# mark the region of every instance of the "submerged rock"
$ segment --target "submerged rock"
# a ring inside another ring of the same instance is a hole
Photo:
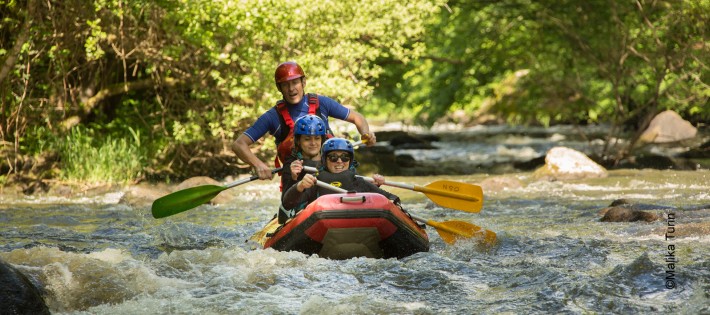
[[[677,224],[671,227],[664,226],[655,230],[655,234],[660,235],[665,235],[679,238],[692,237],[701,237],[705,236],[710,235],[710,222],[699,222],[685,223]]]
[[[523,182],[515,177],[509,176],[498,176],[487,178],[481,181],[479,185],[482,187],[485,192],[501,191],[511,189],[519,189],[523,187]]]
[[[639,221],[652,222],[661,219],[661,217],[655,214],[641,210],[629,200],[625,199],[619,199],[613,201],[610,206],[601,210],[599,214],[603,216],[599,221],[606,222],[634,222]]]
[[[164,185],[139,184],[128,188],[122,196],[118,203],[139,207],[149,206],[157,199],[170,193],[170,190]]]
[[[660,217],[655,214],[649,212],[638,210],[634,210],[619,206],[621,207],[612,207],[608,209],[600,221],[605,222],[634,222],[639,221],[652,222],[660,219]]]
[[[31,282],[27,276],[11,265],[1,260],[0,261],[0,313],[5,314],[50,314],[49,310],[38,288]]]

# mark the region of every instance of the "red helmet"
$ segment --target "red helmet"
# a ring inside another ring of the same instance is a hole
[[[305,74],[301,67],[295,62],[291,61],[286,62],[282,63],[276,68],[275,75],[275,82],[278,87],[278,84],[284,82],[298,78],[305,77]]]

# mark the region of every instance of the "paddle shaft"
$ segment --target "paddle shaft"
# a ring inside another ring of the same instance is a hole
[[[259,176],[255,175],[251,176],[251,177],[229,183],[222,186],[224,189],[228,189],[245,183],[253,181],[259,179]]]
[[[394,182],[385,181],[384,185],[392,186],[405,189],[421,192],[428,196],[430,199],[441,206],[461,210],[468,212],[480,212],[482,205],[482,191],[479,186],[463,183],[448,181],[436,181],[428,185],[436,188],[426,187]],[[305,171],[313,173],[319,172],[315,167],[304,166]],[[373,183],[373,178],[358,176]],[[460,191],[465,193],[458,193],[450,190]]]
[[[443,190],[439,190],[433,189],[427,187],[396,182],[386,181],[385,180],[384,185],[386,185],[401,188],[415,191],[448,197],[464,200],[475,202],[479,202],[479,199],[474,197]],[[308,172],[314,173],[318,171],[315,167],[304,166],[304,170]],[[358,176],[370,182],[374,182],[373,178],[358,175]]]
[[[320,187],[332,190],[339,193],[347,193],[348,191],[342,188],[333,186],[329,184],[319,180],[318,179],[316,185]]]
[[[332,190],[336,192],[343,193],[347,193],[348,191],[344,189],[337,187],[331,185],[322,181],[318,180],[317,181],[317,185],[320,187]],[[432,222],[436,223],[436,222],[429,220],[424,219],[410,214],[411,217],[416,220],[426,224],[434,227],[439,228],[433,225],[432,226]],[[458,234],[456,231],[446,231],[451,233]]]
[[[385,180],[384,185],[386,185],[405,189],[436,195],[454,198],[468,201],[477,202],[480,200],[472,196],[464,195],[449,191],[432,189],[427,187],[402,183],[386,181]],[[370,182],[374,182],[373,178],[361,176],[357,175],[360,177]]]
[[[253,174],[253,176],[226,184],[222,186],[212,185],[207,185],[197,186],[181,190],[156,199],[151,206],[151,212],[155,218],[161,218],[169,216],[191,209],[207,202],[214,198],[222,191],[259,179],[259,176]],[[271,173],[273,174],[281,171],[283,169],[281,168],[272,169]],[[353,146],[361,145],[364,141],[353,142]]]
[[[239,185],[259,179],[259,175],[252,175],[251,177],[243,179],[226,184],[222,186],[225,190]],[[280,167],[271,170],[271,173],[274,174],[281,171],[284,167]]]

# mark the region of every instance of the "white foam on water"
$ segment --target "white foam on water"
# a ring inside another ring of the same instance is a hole
[[[110,204],[118,204],[122,197],[124,196],[125,192],[121,191],[116,191],[92,197],[82,196],[67,197],[65,196],[41,196],[29,195],[19,199],[8,200],[8,203],[15,204],[103,204],[101,205]]]
[[[124,252],[124,250],[112,248],[108,248],[104,250],[97,252],[92,252],[87,255],[88,257],[103,261],[110,263],[115,264],[122,262],[132,257]]]

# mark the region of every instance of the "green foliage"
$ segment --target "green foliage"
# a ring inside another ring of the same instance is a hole
[[[426,44],[427,50],[423,57],[409,64],[387,64],[375,94],[384,106],[405,112],[420,107],[415,121],[430,124],[453,109],[463,109],[471,113],[489,112],[503,117],[512,123],[552,124],[557,123],[623,123],[663,109],[673,109],[683,114],[694,114],[705,119],[710,119],[707,94],[708,86],[701,78],[706,77],[708,70],[707,22],[710,17],[710,1],[688,1],[620,2],[611,0],[601,1],[538,1],[508,0],[491,2],[451,2],[427,28]],[[513,80],[514,73],[526,73]]]
[[[109,135],[105,137],[97,136],[92,130],[78,127],[72,129],[65,138],[55,143],[62,165],[61,178],[71,180],[93,182],[130,182],[140,177],[143,165],[140,139],[140,135],[132,129],[127,130],[131,133],[132,138],[115,138]]]
[[[21,153],[38,154],[45,150],[61,150],[68,177],[86,177],[89,172],[80,168],[70,170],[69,161],[81,164],[98,157],[109,166],[108,151],[135,153],[139,164],[157,169],[194,153],[180,149],[199,143],[229,143],[281,97],[273,83],[273,71],[280,62],[293,59],[303,66],[307,75],[306,91],[329,95],[371,117],[430,124],[458,109],[473,115],[494,114],[516,124],[594,123],[629,124],[657,111],[671,109],[697,120],[710,120],[707,33],[710,16],[710,1],[601,1],[549,0],[455,1],[431,0],[380,1],[376,0],[299,2],[288,1],[150,0],[66,0],[59,6],[44,1],[0,2],[0,127],[0,140],[14,143],[19,138]],[[53,139],[70,139],[86,147],[84,160]],[[136,174],[135,165],[117,168],[116,174]],[[273,143],[267,141],[262,149],[273,151]],[[129,175],[107,175],[102,178],[124,178]]]
[[[22,138],[20,150],[30,155],[37,156],[42,153],[48,151],[55,151],[56,136],[45,126],[33,126],[26,132]]]
[[[376,80],[382,69],[374,60],[384,57],[407,61],[423,53],[423,46],[412,43],[424,34],[424,19],[438,8],[435,3],[418,1],[406,2],[360,1],[356,4],[345,2],[317,2],[306,5],[289,1],[270,1],[246,5],[236,2],[208,1],[196,1],[181,4],[167,13],[163,24],[168,31],[185,40],[198,51],[205,51],[203,63],[210,71],[202,67],[192,72],[211,81],[216,89],[206,90],[203,98],[222,103],[223,108],[209,109],[220,113],[204,132],[208,135],[217,134],[232,134],[235,127],[242,129],[264,110],[273,105],[281,96],[274,87],[272,74],[277,64],[287,60],[295,60],[303,66],[308,76],[307,90],[335,97],[345,104],[360,105],[372,94],[373,87],[370,83]],[[179,52],[174,57],[184,56],[185,42],[178,42],[179,47],[170,47],[164,51]],[[250,112],[244,106],[255,106]]]
[[[45,136],[76,138],[77,144],[97,148],[81,152],[87,155],[102,155],[102,148],[117,146],[119,151],[133,152],[128,142],[123,149],[121,131],[133,125],[148,142],[142,154],[164,160],[149,159],[151,164],[159,164],[176,158],[165,154],[181,151],[170,149],[215,138],[227,142],[232,140],[281,97],[274,87],[272,74],[277,64],[287,60],[297,60],[308,74],[308,90],[337,98],[345,104],[359,107],[370,100],[382,68],[377,61],[387,59],[408,62],[419,57],[425,50],[422,40],[428,18],[437,11],[442,1],[394,1],[362,0],[355,2],[324,1],[305,5],[284,0],[251,2],[199,0],[195,1],[100,0],[94,1],[66,0],[59,6],[48,7],[44,2],[28,2],[31,8],[11,4],[0,7],[7,19],[0,23],[4,49],[24,40],[23,49],[13,64],[13,71],[3,86],[3,126],[12,126],[2,132],[3,139],[22,138],[21,146],[33,153],[48,147],[40,142],[28,143]],[[29,19],[32,37],[21,38],[16,31]],[[83,162],[62,145],[65,161]],[[79,133],[66,128],[78,125],[86,129]],[[83,178],[81,169],[67,172]],[[39,125],[47,127],[41,131],[26,128]],[[272,149],[267,141],[265,148]]]
[[[404,79],[395,95],[382,93],[378,95],[391,100],[398,104],[405,104],[422,109],[417,113],[415,122],[429,124],[453,109],[463,109],[474,110],[480,107],[484,95],[490,95],[489,84],[504,79],[507,73],[521,69],[527,60],[525,55],[527,47],[532,40],[531,21],[519,18],[535,5],[523,5],[511,0],[507,3],[497,3],[468,1],[451,4],[440,11],[438,16],[427,29],[426,44],[427,50],[425,57],[409,64],[395,65],[387,70],[393,74],[387,78],[394,80],[401,75]]]
[[[97,19],[93,21],[86,21],[91,30],[91,36],[87,37],[85,44],[87,59],[92,61],[97,60],[103,57],[105,53],[99,44],[102,41],[106,39],[107,35],[101,28],[100,24],[101,20]]]

